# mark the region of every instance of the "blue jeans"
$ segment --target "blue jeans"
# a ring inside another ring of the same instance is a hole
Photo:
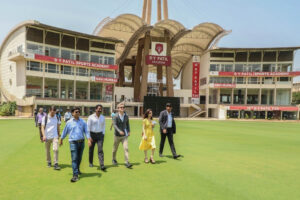
[[[72,164],[73,176],[78,175],[79,173],[79,169],[82,158],[83,151],[84,149],[84,144],[85,146],[84,139],[82,142],[74,141],[70,142],[70,146],[71,154]]]

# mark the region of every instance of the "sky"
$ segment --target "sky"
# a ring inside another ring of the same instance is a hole
[[[194,0],[168,0],[169,12],[169,18],[180,22],[187,28],[191,29],[198,24],[205,22],[212,22],[217,24],[227,30],[232,30],[232,33],[221,39],[218,46],[223,47],[273,47],[300,46],[300,0]],[[101,20],[107,17],[113,18],[121,14],[128,13],[134,14],[141,16],[143,0],[51,0],[46,1],[40,0],[0,0],[0,41],[1,43],[9,31],[16,25],[24,20],[33,19],[45,24],[90,34]],[[294,69],[300,70],[300,51],[295,52],[295,64]],[[153,0],[152,9],[152,24],[156,23],[156,0]]]

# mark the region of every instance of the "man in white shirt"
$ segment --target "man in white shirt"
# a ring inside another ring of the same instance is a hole
[[[65,114],[64,115],[64,121],[66,122],[72,118],[72,115],[69,109],[67,109]]]
[[[98,156],[101,170],[105,172],[106,168],[104,165],[104,157],[103,146],[105,131],[105,117],[101,114],[103,109],[102,105],[98,104],[100,105],[96,105],[95,109],[95,113],[89,116],[87,122],[87,128],[92,140],[91,146],[89,148],[89,166],[93,168],[93,162],[94,148],[96,143],[97,143],[98,149]]]
[[[51,143],[53,144],[54,160],[54,169],[59,171],[60,167],[58,165],[58,139],[60,135],[60,125],[61,123],[56,115],[56,108],[52,105],[49,110],[49,114],[43,117],[41,127],[43,138],[44,143],[45,141],[46,159],[49,168],[50,166],[51,168],[51,160],[50,149]]]

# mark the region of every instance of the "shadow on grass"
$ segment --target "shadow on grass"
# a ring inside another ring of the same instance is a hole
[[[174,159],[173,156],[169,155],[164,156],[171,159]],[[181,154],[180,157],[174,160],[180,160],[180,158],[184,158],[183,154],[182,156]]]
[[[166,161],[162,160],[157,160],[156,159],[155,164],[159,164],[166,163]],[[151,164],[151,163],[150,162],[150,164]]]
[[[59,165],[61,169],[67,168],[71,168],[73,167],[69,164],[59,164]]]
[[[81,180],[83,178],[96,177],[100,178],[101,176],[101,174],[99,173],[86,173],[82,172],[82,174],[80,176]]]

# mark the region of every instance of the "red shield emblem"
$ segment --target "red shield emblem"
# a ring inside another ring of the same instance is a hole
[[[159,43],[157,45],[156,43],[155,49],[158,54],[162,54],[161,53],[163,50],[163,44]]]

